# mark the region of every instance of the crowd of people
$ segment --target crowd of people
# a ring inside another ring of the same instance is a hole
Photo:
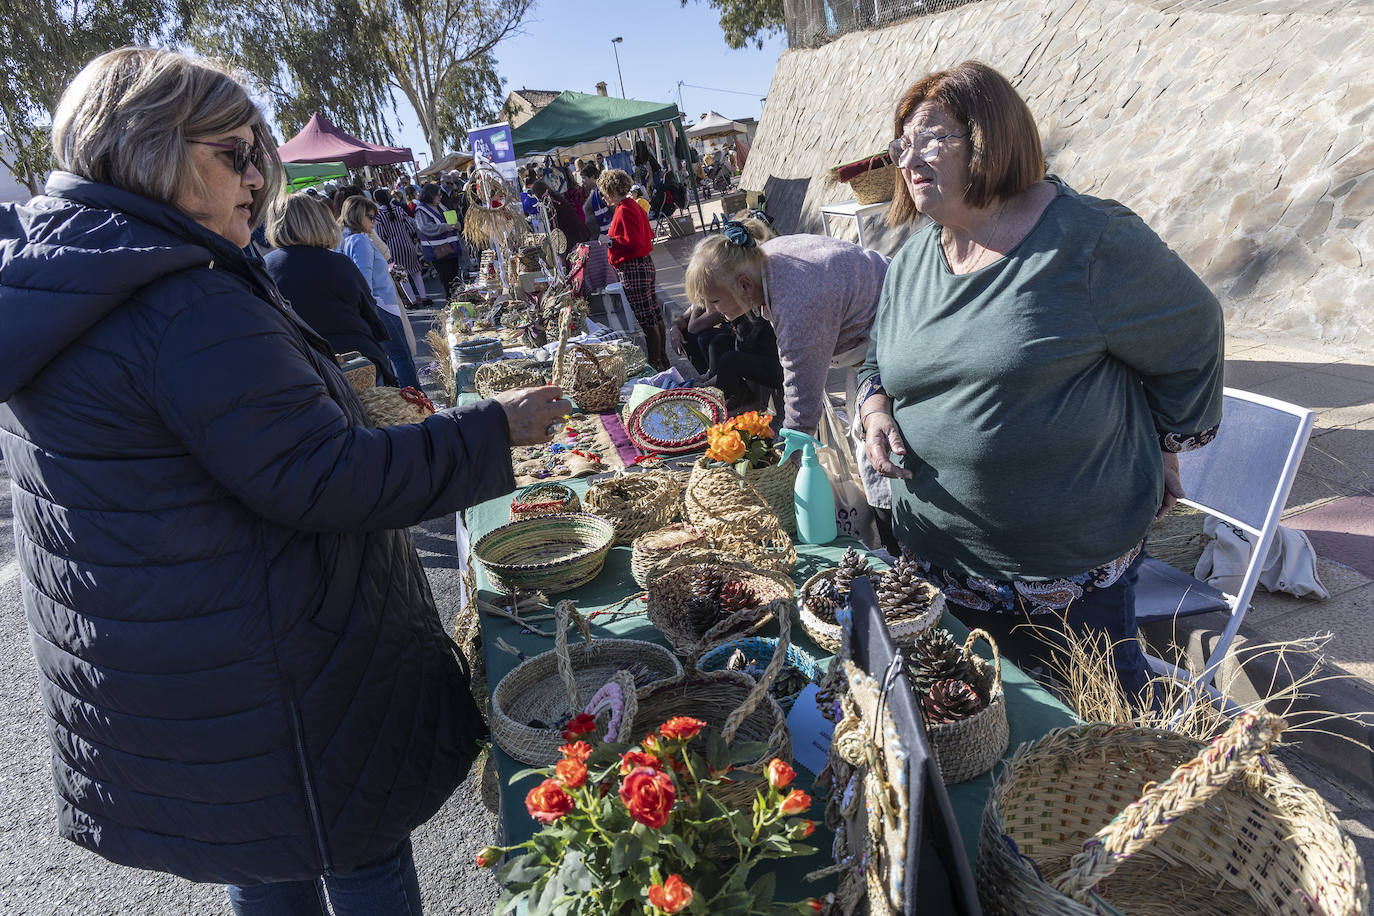
[[[218,66],[173,52],[125,48],[94,59],[64,92],[51,128],[57,166],[40,197],[0,208],[0,437],[11,478],[24,600],[48,718],[59,831],[114,862],[227,885],[236,914],[419,915],[421,902],[409,838],[465,777],[486,733],[463,659],[444,630],[407,527],[513,491],[511,447],[546,441],[572,407],[555,386],[513,391],[409,425],[373,428],[334,358],[344,348],[364,353],[387,383],[416,384],[402,301],[423,298],[422,264],[452,284],[470,257],[448,212],[462,207],[461,175],[400,189],[347,186],[281,197],[282,167],[261,111],[243,86]],[[666,334],[655,286],[649,218],[633,186],[667,179],[646,159],[644,181],[586,160],[561,194],[529,184],[561,226],[606,241],[656,366],[666,365],[669,342],[727,387],[751,376],[785,391],[784,426],[812,431],[825,408],[828,370],[853,370],[854,435],[871,502],[887,508],[888,535],[944,592],[955,615],[995,633],[1006,657],[1028,666],[1054,663],[1063,642],[1029,640],[1019,627],[1110,636],[1123,682],[1142,704],[1151,702],[1134,620],[1133,589],[1146,527],[1180,495],[1176,453],[1208,444],[1221,421],[1222,315],[1206,285],[1126,206],[1078,193],[1047,170],[1031,111],[999,72],[971,61],[924,77],[893,102],[894,226],[926,218],[893,259],[845,242],[809,235],[776,236],[762,220],[733,220],[697,245],[686,274],[691,307]],[[255,257],[252,233],[264,223],[269,255]]]

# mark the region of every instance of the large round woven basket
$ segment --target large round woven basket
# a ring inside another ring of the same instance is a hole
[[[547,383],[547,373],[537,361],[528,359],[511,359],[485,363],[478,366],[474,374],[474,388],[481,397],[487,398],[497,393],[521,388],[538,387]]]
[[[751,667],[764,668],[777,649],[777,640],[773,638],[749,636],[719,644],[703,653],[698,661],[698,668],[702,671],[723,670],[736,651],[741,652]],[[825,672],[823,666],[809,653],[795,645],[790,645],[787,649],[784,668],[793,668],[800,672],[808,683],[819,683]],[[789,713],[801,689],[783,692],[777,689],[778,679],[771,694],[785,713]]]
[[[681,481],[672,471],[652,470],[629,473],[622,473],[594,484],[586,491],[583,501],[586,509],[610,521],[615,527],[615,544],[626,544],[643,534],[659,529],[673,521],[678,512]]]
[[[477,540],[473,547],[473,553],[486,569],[495,587],[503,591],[536,590],[551,594],[570,590],[594,579],[601,570],[615,534],[611,523],[593,514],[582,512],[549,515],[517,520],[492,530]]]
[[[577,512],[581,509],[579,497],[576,492],[568,486],[558,483],[536,483],[521,489],[513,499],[510,508],[511,520],[547,515]]]
[[[715,564],[695,564],[667,569],[648,581],[646,612],[648,619],[679,655],[695,655],[718,643],[753,633],[768,623],[780,601],[790,603],[795,590],[791,580],[782,574]],[[694,624],[688,607],[693,581],[711,570],[720,574],[725,582],[742,582],[752,590],[757,600],[753,605],[712,621],[708,628],[702,629]]]
[[[1001,673],[1000,651],[987,631],[973,628],[968,635],[963,648],[963,655],[972,667],[978,693],[988,698],[985,707],[971,717],[953,722],[927,726],[927,731],[944,783],[953,784],[969,780],[990,770],[1005,754],[1009,741],[1009,727]],[[984,641],[992,649],[993,661],[987,661],[972,650],[978,640]]]
[[[375,387],[361,392],[359,396],[369,420],[377,427],[420,423],[437,411],[427,396],[413,387],[401,389],[386,387]]]
[[[1033,744],[1022,745],[1000,773],[983,814],[977,862],[977,884],[983,911],[991,916],[1104,916],[1128,912],[1131,916],[1320,914],[1334,916],[1366,913],[1368,892],[1361,860],[1330,807],[1312,790],[1295,780],[1280,763],[1264,755],[1284,725],[1277,716],[1242,714],[1226,733],[1208,745],[1171,731],[1098,724],[1054,730]]]
[[[789,602],[780,601],[772,612],[779,622],[779,638],[775,652],[761,678],[756,681],[741,672],[725,671],[701,672],[690,657],[681,676],[660,681],[639,690],[632,734],[640,736],[673,716],[686,715],[705,721],[708,729],[718,730],[728,745],[736,740],[763,743],[766,749],[756,760],[735,768],[732,781],[712,789],[712,794],[727,807],[746,807],[759,789],[764,767],[775,757],[790,763],[792,754],[791,738],[782,709],[769,694],[773,682],[784,666],[790,634]]]
[[[555,648],[525,660],[499,681],[491,700],[491,728],[494,741],[513,758],[533,766],[549,765],[559,759],[562,723],[574,715],[592,710],[597,694],[614,682],[619,688],[622,713],[596,717],[605,740],[631,742],[639,689],[660,680],[680,677],[683,669],[671,652],[654,643],[625,639],[591,639],[588,626],[566,600],[557,605]],[[569,617],[580,627],[585,642],[569,647],[566,636]]]
[[[684,494],[688,522],[701,525],[720,515],[721,508],[737,500],[741,485],[741,476],[733,467],[715,466],[704,457],[694,463]],[[791,461],[781,461],[765,468],[748,470],[743,477],[758,493],[777,517],[779,523],[789,536],[796,535],[794,491],[797,468]]]
[[[803,629],[820,648],[832,653],[838,652],[841,644],[841,630],[838,624],[822,619],[811,608],[808,599],[814,587],[824,580],[832,580],[839,569],[831,568],[817,573],[807,580],[798,591],[798,615]],[[945,594],[933,586],[929,586],[930,601],[927,607],[912,615],[886,621],[888,632],[896,646],[911,645],[922,633],[934,626],[942,619],[946,606]]]
[[[895,191],[896,167],[889,162],[885,165],[863,172],[849,181],[857,203],[863,205],[878,203],[892,199]]]

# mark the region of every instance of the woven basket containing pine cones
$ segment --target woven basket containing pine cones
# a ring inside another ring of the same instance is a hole
[[[672,521],[678,513],[681,479],[674,472],[663,470],[652,470],[620,474],[594,484],[584,493],[583,502],[585,509],[610,521],[615,527],[615,544],[628,544],[647,532],[658,530]]]
[[[791,580],[782,574],[709,563],[670,568],[650,580],[647,592],[647,617],[680,656],[693,656],[718,643],[751,634],[772,620],[777,601],[790,601],[795,593]]]
[[[910,679],[942,778],[948,784],[966,781],[989,771],[1005,753],[1009,742],[1009,727],[1001,675],[1000,652],[990,635],[982,629],[972,629],[961,647],[946,630],[936,627],[925,632],[913,645],[909,663]],[[980,639],[991,648],[991,662],[974,653],[974,646]]]
[[[840,651],[841,631],[835,615],[847,600],[850,582],[859,575],[876,579],[876,593],[892,640],[897,646],[911,645],[923,632],[937,625],[945,610],[944,594],[918,575],[914,561],[902,556],[890,570],[878,574],[855,549],[846,550],[839,567],[819,572],[804,583],[799,592],[798,611],[802,628],[821,648],[832,653]]]
[[[727,808],[747,807],[761,786],[764,768],[773,757],[791,762],[792,745],[784,711],[770,694],[773,683],[785,667],[791,632],[790,599],[777,599],[765,607],[766,617],[778,619],[779,635],[773,654],[757,681],[741,671],[700,671],[695,656],[689,656],[681,676],[657,682],[639,690],[632,734],[638,735],[673,716],[688,715],[705,721],[707,729],[718,730],[727,745],[737,741],[762,743],[764,750],[756,760],[735,767],[729,780],[711,789],[711,794]]]

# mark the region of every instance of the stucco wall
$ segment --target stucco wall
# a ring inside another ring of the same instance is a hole
[[[1050,168],[1080,191],[1119,200],[1134,209],[1212,286],[1233,327],[1374,347],[1374,1],[1280,3],[1270,0],[1075,0],[988,0],[876,31],[852,33],[816,50],[785,51],[779,61],[741,186],[765,190],[783,231],[821,231],[819,206],[851,196],[846,185],[826,184],[828,166],[880,148],[892,135],[892,113],[901,91],[922,74],[976,57],[1011,77],[1037,118]],[[908,234],[866,221],[866,243],[891,254]]]

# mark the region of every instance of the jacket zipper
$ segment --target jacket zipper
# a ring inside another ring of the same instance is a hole
[[[288,706],[290,711],[292,728],[305,792],[317,845],[325,875],[332,875],[332,863],[326,847],[324,827],[315,792],[304,744],[303,733],[298,708],[293,698],[288,698]]]

